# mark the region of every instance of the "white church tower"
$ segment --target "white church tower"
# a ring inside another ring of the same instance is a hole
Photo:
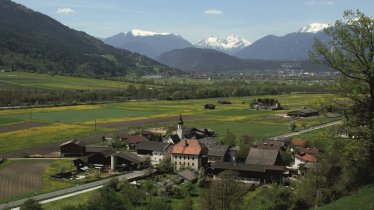
[[[183,141],[183,122],[181,114],[180,113],[180,118],[179,118],[177,130],[177,134],[181,141],[182,139]]]

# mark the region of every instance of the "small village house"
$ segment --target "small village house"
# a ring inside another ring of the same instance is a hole
[[[159,164],[164,157],[166,155],[171,153],[168,152],[168,148],[171,146],[170,144],[156,141],[145,141],[140,143],[139,143],[136,148],[138,156],[139,155],[149,155],[151,159],[151,163],[154,165],[155,165]]]
[[[228,159],[227,154],[229,147],[228,145],[225,145],[218,142],[218,140],[212,137],[205,137],[207,138],[198,139],[198,141],[207,147],[208,151],[208,163],[221,162],[226,161],[224,160]]]
[[[189,167],[195,170],[197,170],[202,166],[206,164],[207,154],[208,151],[206,146],[202,144],[197,140],[191,139],[187,140],[183,140],[181,141],[173,147],[171,154],[171,159],[172,163],[174,163],[177,170],[178,170],[183,167]]]
[[[281,159],[279,152],[279,150],[273,149],[254,148],[250,148],[248,155],[245,162],[247,164],[259,165],[272,166],[277,165],[281,165],[282,162]]]

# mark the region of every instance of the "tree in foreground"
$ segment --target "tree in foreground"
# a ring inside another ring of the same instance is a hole
[[[20,208],[20,210],[41,210],[43,209],[41,204],[37,201],[33,199],[28,199],[28,200],[24,202],[24,203]]]
[[[352,102],[351,106],[344,110],[344,115],[346,119],[346,124],[349,130],[367,149],[366,153],[368,156],[367,165],[362,168],[372,170],[361,173],[367,175],[366,180],[370,181],[370,177],[372,178],[374,166],[374,19],[365,15],[359,11],[345,11],[343,20],[337,20],[333,26],[324,30],[331,38],[331,42],[325,43],[319,40],[315,40],[313,49],[310,53],[311,60],[317,63],[326,64],[333,69],[339,72],[337,83],[338,92],[342,97],[347,98]]]
[[[242,184],[237,181],[237,173],[230,171],[225,171],[219,174],[217,179],[212,182],[208,189],[202,191],[200,196],[203,209],[212,210],[234,210],[242,208],[242,199],[243,195],[248,191]]]

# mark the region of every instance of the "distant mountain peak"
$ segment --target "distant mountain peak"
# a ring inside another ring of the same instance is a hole
[[[312,23],[302,27],[303,28],[300,28],[298,32],[303,33],[316,33],[320,32],[324,29],[329,27],[330,25],[326,23],[316,22],[314,23]]]
[[[233,34],[224,39],[216,37],[217,36],[210,36],[207,38],[202,40],[195,44],[196,47],[201,48],[214,49],[222,51],[231,51],[238,50],[250,45],[251,43],[249,41],[238,36]]]
[[[172,35],[169,33],[160,33],[148,31],[146,31],[138,29],[134,29],[130,31],[125,34],[132,34],[134,36],[148,36],[163,35]]]

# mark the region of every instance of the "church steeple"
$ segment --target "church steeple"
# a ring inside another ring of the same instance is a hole
[[[182,139],[183,141],[183,123],[184,123],[182,119],[182,115],[180,113],[180,115],[177,128],[177,134],[181,141]]]

